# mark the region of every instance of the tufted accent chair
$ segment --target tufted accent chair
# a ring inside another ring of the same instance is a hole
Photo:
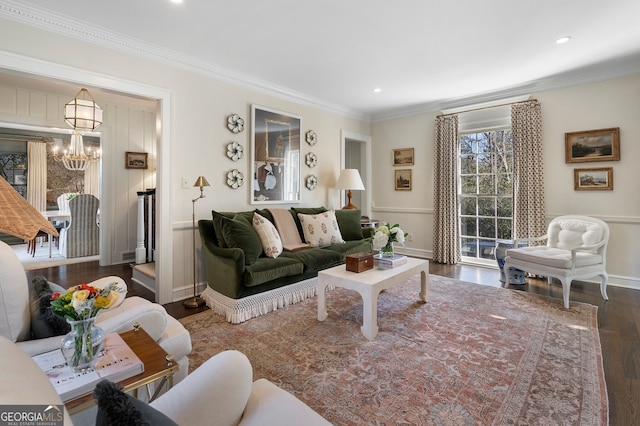
[[[606,270],[606,250],[609,237],[609,226],[602,220],[590,217],[569,215],[557,217],[550,222],[546,235],[540,237],[516,239],[514,246],[518,247],[519,242],[540,242],[546,240],[546,246],[532,246],[507,249],[504,269],[506,274],[513,268],[540,275],[547,276],[550,284],[553,277],[561,280],[563,291],[564,307],[569,309],[569,301],[570,287],[573,280],[591,278],[599,276],[601,281],[600,289],[603,299],[608,300],[606,289],[608,278]]]

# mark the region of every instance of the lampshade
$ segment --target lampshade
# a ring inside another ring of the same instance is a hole
[[[199,176],[193,186],[195,187],[199,187],[210,186],[210,185],[204,176]]]
[[[360,176],[358,169],[343,169],[336,184],[335,188],[343,190],[365,190],[365,187]]]
[[[54,236],[58,236],[58,232],[48,220],[28,202],[2,177],[0,177],[0,216],[0,231],[27,240],[32,240],[38,233],[41,230]]]
[[[95,103],[95,101],[86,88],[82,88],[75,97],[75,98],[65,105],[64,114],[65,122],[75,129],[78,130],[94,130],[102,124],[103,111],[101,107]]]

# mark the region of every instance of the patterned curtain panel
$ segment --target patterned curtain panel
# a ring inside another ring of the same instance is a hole
[[[458,126],[458,115],[452,115],[436,117],[434,144],[434,214],[433,260],[438,263],[455,264],[461,261],[461,254],[459,226],[457,184],[458,172],[457,150],[458,140],[457,132]]]
[[[27,144],[27,162],[28,166],[27,189],[27,200],[36,210],[41,211],[46,210],[47,202],[46,198],[47,192],[47,144],[42,142],[30,141]]]
[[[542,147],[541,107],[538,101],[528,101],[520,103],[513,104],[511,109],[512,131],[514,149],[513,224],[513,238],[519,238],[541,236],[546,233],[544,190],[544,177]]]

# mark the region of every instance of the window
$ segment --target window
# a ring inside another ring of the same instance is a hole
[[[459,137],[459,195],[462,256],[480,259],[493,259],[497,239],[510,239],[512,226],[512,203],[513,157],[512,135],[509,129],[464,134]]]

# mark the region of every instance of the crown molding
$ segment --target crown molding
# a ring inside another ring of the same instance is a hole
[[[10,20],[58,34],[132,55],[186,70],[203,74],[213,78],[286,100],[315,107],[344,116],[368,122],[371,115],[331,103],[285,87],[274,84],[251,75],[245,74],[168,49],[162,49],[139,40],[129,39],[103,29],[87,25],[51,11],[46,11],[10,0],[1,0],[0,5],[0,16]]]

